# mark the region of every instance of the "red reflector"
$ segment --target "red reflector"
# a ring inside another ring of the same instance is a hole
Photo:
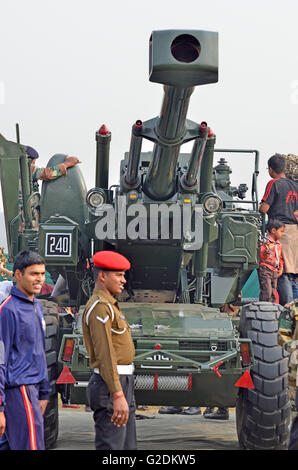
[[[188,391],[191,391],[192,389],[192,374],[189,374],[188,379]]]
[[[99,132],[100,135],[105,135],[109,134],[109,130],[107,128],[105,124],[103,124],[100,128],[98,132]]]
[[[248,388],[254,389],[255,387],[253,383],[252,379],[248,370],[247,370],[234,385],[235,386],[237,387]]]
[[[154,376],[154,390],[156,391],[158,388],[158,376],[156,373]]]
[[[67,384],[76,383],[76,381],[72,374],[67,366],[64,366],[64,367],[59,377],[56,382],[58,384]]]
[[[208,138],[214,137],[213,136],[213,132],[211,128],[209,126],[208,134]]]
[[[251,364],[251,360],[249,344],[247,343],[240,343],[240,348],[242,359],[242,363],[244,367],[246,367]]]
[[[68,338],[70,339],[66,339],[62,360],[68,362],[72,361],[71,360],[72,355],[74,347],[75,341],[76,340],[72,339]]]
[[[155,346],[155,350],[161,350],[162,348],[163,347],[159,344],[156,344]]]

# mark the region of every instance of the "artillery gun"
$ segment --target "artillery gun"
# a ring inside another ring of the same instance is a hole
[[[236,407],[237,429],[240,447],[250,449],[276,449],[285,447],[287,442],[290,408],[287,392],[288,360],[278,343],[277,334],[280,306],[264,302],[250,302],[240,298],[242,288],[259,261],[258,240],[260,224],[258,209],[257,179],[259,154],[257,150],[243,149],[215,149],[216,136],[205,121],[198,123],[187,119],[189,101],[195,87],[218,82],[218,36],[216,32],[198,31],[165,30],[152,32],[149,44],[149,80],[164,85],[164,95],[160,115],[144,122],[138,119],[132,127],[130,147],[120,164],[119,184],[109,188],[109,151],[111,134],[104,125],[96,133],[96,165],[95,186],[88,191],[79,167],[71,168],[65,177],[43,184],[40,199],[40,218],[38,230],[33,230],[31,203],[34,195],[24,145],[0,139],[1,181],[10,260],[23,248],[39,250],[54,281],[63,279],[65,292],[56,292],[47,300],[42,299],[52,331],[59,331],[58,340],[53,338],[51,350],[53,390],[47,436],[48,445],[52,444],[57,436],[56,393],[60,393],[65,403],[86,403],[86,386],[91,373],[88,356],[82,339],[81,313],[93,287],[91,270],[93,253],[99,250],[117,250],[131,260],[132,268],[127,274],[126,291],[120,295],[121,309],[130,323],[136,350],[135,365],[135,390],[137,403],[152,405],[174,405]],[[246,185],[232,187],[229,179],[230,169],[223,157],[233,153],[239,158],[254,157],[250,200],[245,199]],[[75,306],[79,314],[75,323],[55,313],[57,304]],[[239,317],[230,317],[222,307],[231,302],[239,302],[241,312]],[[64,162],[65,155],[57,154],[50,159],[48,166]],[[143,138],[153,142],[153,151],[142,152]],[[23,208],[21,212],[18,201],[19,178],[21,182]],[[191,153],[181,152],[181,145],[193,142]],[[217,152],[221,158],[215,167],[214,156]],[[59,344],[58,367],[54,368]],[[25,221],[20,231],[21,214]]]

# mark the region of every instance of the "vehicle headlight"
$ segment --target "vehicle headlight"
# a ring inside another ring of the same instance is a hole
[[[211,213],[219,212],[222,206],[222,202],[220,198],[218,196],[214,195],[209,195],[211,196],[207,196],[203,201],[203,207],[206,212]]]
[[[105,203],[106,199],[105,191],[99,188],[95,188],[90,190],[89,190],[86,197],[86,201],[89,206],[93,209],[97,209],[98,208]]]

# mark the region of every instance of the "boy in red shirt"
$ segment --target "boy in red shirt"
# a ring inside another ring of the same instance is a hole
[[[277,279],[282,275],[284,263],[282,255],[282,246],[280,242],[285,230],[285,223],[275,219],[270,219],[268,223],[267,228],[269,234],[266,242],[262,243],[260,249],[260,260],[258,272],[260,291],[259,301],[266,301],[276,303],[275,293],[277,285]]]

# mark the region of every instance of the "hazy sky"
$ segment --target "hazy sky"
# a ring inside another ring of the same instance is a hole
[[[146,120],[159,115],[163,93],[162,86],[148,81],[148,42],[152,30],[165,29],[204,29],[219,32],[219,83],[198,87],[192,95],[188,118],[198,122],[205,120],[217,136],[217,147],[259,149],[261,158],[259,188],[261,194],[268,179],[265,161],[275,152],[298,154],[298,36],[297,32],[298,2],[294,0],[275,1],[213,0],[154,0],[146,2],[135,1],[99,0],[0,0],[1,27],[0,33],[0,131],[8,140],[15,140],[15,122],[20,123],[21,143],[37,148],[40,155],[39,164],[43,166],[54,153],[65,153],[78,156],[82,161],[81,167],[88,188],[94,187],[95,145],[95,132],[104,122],[112,132],[110,184],[118,183],[119,162],[129,147],[131,128],[136,119]],[[238,184],[244,181],[252,167],[243,156],[237,172]],[[146,143],[143,150],[149,150],[151,145]],[[0,234],[0,245],[4,235]]]

